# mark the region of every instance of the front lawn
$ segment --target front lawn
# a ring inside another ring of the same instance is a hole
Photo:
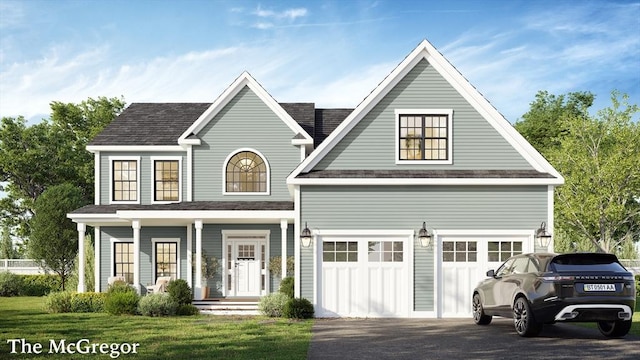
[[[47,354],[52,339],[58,347],[61,340],[66,339],[66,344],[87,338],[90,343],[139,343],[137,354],[120,355],[119,359],[137,358],[142,359],[306,359],[311,334],[312,320],[296,321],[258,317],[201,316],[152,318],[139,316],[114,316],[106,314],[49,314],[43,311],[44,298],[34,297],[16,297],[11,298],[0,298],[0,358],[19,359],[61,358],[66,359],[84,359],[94,357],[110,359],[109,355],[73,355]],[[43,351],[40,355],[21,355],[9,354],[11,348],[7,340],[24,338],[31,343],[41,343]]]

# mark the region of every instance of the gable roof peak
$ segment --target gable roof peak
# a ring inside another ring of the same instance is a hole
[[[179,138],[178,143],[188,143],[187,138],[192,134],[196,134],[200,131],[246,86],[286,124],[291,129],[294,134],[301,134],[304,138],[305,144],[313,144],[313,139],[261,85],[255,79],[249,72],[245,70],[241,73],[200,116]]]

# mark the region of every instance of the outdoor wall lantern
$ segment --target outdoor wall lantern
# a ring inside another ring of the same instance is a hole
[[[429,247],[431,243],[432,239],[432,236],[426,228],[426,222],[423,222],[423,227],[419,230],[418,234],[418,238],[422,247]]]
[[[546,231],[546,223],[543,221],[540,226],[540,228],[536,230],[535,236],[538,240],[538,244],[542,247],[546,248],[549,246],[552,236],[551,234]]]
[[[308,248],[311,244],[312,236],[313,238],[311,231],[308,227],[306,221],[305,223],[305,227],[302,231],[300,235],[301,243],[303,247]]]

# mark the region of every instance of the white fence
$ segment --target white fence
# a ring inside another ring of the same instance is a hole
[[[628,270],[637,275],[640,275],[640,259],[631,259],[633,260],[625,259],[619,259],[620,263]]]
[[[0,271],[7,271],[16,274],[26,275],[41,274],[45,273],[43,269],[39,265],[36,261],[29,259],[0,259]]]

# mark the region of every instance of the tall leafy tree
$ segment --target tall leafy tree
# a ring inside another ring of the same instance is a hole
[[[7,259],[11,259],[15,258],[16,254],[11,237],[11,234],[8,225],[4,225],[2,228],[2,232],[0,238],[0,258]]]
[[[558,148],[563,137],[568,135],[569,130],[564,123],[562,119],[566,117],[588,118],[588,109],[592,106],[594,99],[594,95],[589,92],[572,92],[565,95],[557,95],[551,94],[546,91],[539,91],[536,95],[534,100],[530,105],[530,110],[521,117],[523,118],[515,124],[515,128],[541,153],[545,155],[549,152]]]
[[[33,259],[40,260],[46,268],[50,269],[60,276],[63,291],[67,280],[74,268],[74,264],[78,249],[78,234],[75,224],[66,217],[67,213],[85,204],[82,191],[79,187],[68,183],[53,186],[44,191],[35,202],[35,214],[32,220],[32,232],[28,246],[29,254]]]
[[[93,157],[85,149],[86,144],[122,111],[125,105],[123,98],[102,98],[89,99],[78,104],[55,102],[50,103],[52,111],[50,119],[28,126],[24,117],[10,118],[3,118],[0,124],[0,181],[7,184],[1,189],[7,193],[6,197],[0,200],[0,215],[3,223],[7,223],[16,230],[16,234],[23,238],[28,238],[30,231],[30,220],[34,213],[34,204],[38,197],[48,188],[57,184],[68,183],[74,184],[80,188],[84,199],[88,202],[93,199],[94,186]]]
[[[611,98],[612,106],[599,111],[595,117],[574,116],[564,116],[561,124],[570,134],[561,139],[558,147],[548,153],[551,162],[565,178],[566,184],[556,189],[556,233],[561,235],[555,238],[561,242],[557,246],[562,250],[592,250],[615,253],[624,257],[631,256],[630,250],[640,237],[640,125],[633,119],[639,109],[637,105],[629,105],[627,96],[613,91]]]

